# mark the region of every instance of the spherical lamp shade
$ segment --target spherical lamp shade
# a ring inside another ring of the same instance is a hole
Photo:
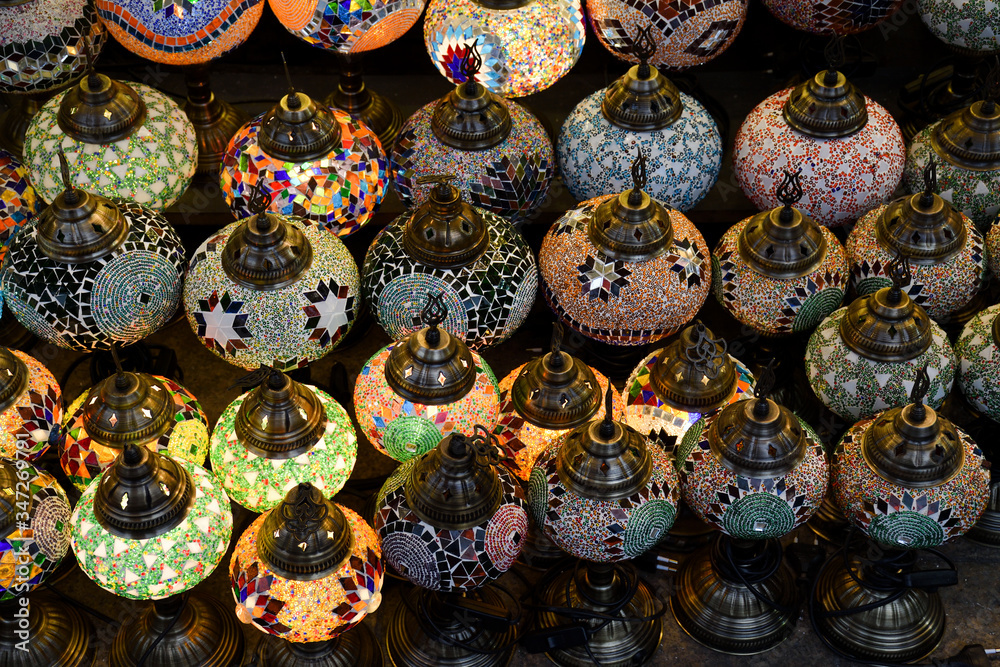
[[[193,463],[174,459],[130,445],[107,471],[83,493],[72,514],[72,549],[83,572],[100,587],[120,597],[138,600],[158,600],[187,591],[208,577],[221,561],[227,550],[233,526],[229,500],[210,472]]]
[[[63,406],[61,389],[51,372],[39,361],[23,352],[0,347],[0,456],[34,461],[47,451],[57,435],[62,416]]]
[[[0,89],[9,93],[30,93],[51,89],[83,73],[87,66],[85,53],[89,49],[91,58],[96,58],[104,46],[107,34],[98,18],[92,0],[29,0],[25,2],[11,2],[0,8]]]
[[[26,132],[24,147],[25,163],[29,166],[32,184],[45,200],[52,202],[62,189],[57,152],[62,149],[68,157],[73,183],[105,197],[127,199],[159,211],[173,204],[186,190],[197,168],[197,143],[193,125],[177,104],[159,91],[140,83],[122,84],[112,81],[103,75],[89,75],[73,88],[49,100],[33,118]],[[118,99],[128,99],[128,117],[120,119],[98,102],[91,104],[87,101],[103,90],[118,90]],[[102,115],[106,111],[110,120],[101,130],[91,130],[94,117],[81,118],[92,112]]]
[[[264,0],[156,0],[149,2],[134,0],[95,0],[98,14],[110,33],[127,49],[148,60],[169,65],[190,65],[204,63],[219,57],[243,43],[256,26],[263,12]]]
[[[543,91],[563,76],[577,63],[583,48],[586,34],[580,0],[431,0],[428,4],[424,25],[424,40],[427,51],[438,70],[454,84],[462,83],[467,79],[460,64],[471,45],[477,45],[484,64],[474,79],[493,92],[506,97],[520,97]]]
[[[197,400],[187,389],[167,377],[137,373],[119,373],[101,382],[79,396],[69,407],[59,442],[60,464],[70,481],[81,491],[87,488],[118,456],[127,443],[140,444],[154,451],[202,465],[209,451],[209,421]]]
[[[536,262],[532,251],[511,223],[499,216],[461,201],[459,190],[442,181],[435,186],[430,200],[413,213],[400,216],[381,231],[367,252],[362,270],[362,283],[370,311],[391,338],[398,340],[418,330],[429,291],[441,295],[448,311],[441,327],[475,350],[503,342],[526,320],[535,299],[538,284]]]
[[[967,400],[979,411],[995,421],[1000,421],[1000,349],[1000,322],[997,318],[1000,313],[1000,306],[994,305],[975,315],[965,326],[955,345],[955,353],[958,358],[958,368],[957,379],[960,387]]]
[[[300,384],[283,375],[265,381],[259,387],[240,396],[223,411],[212,434],[211,451],[212,468],[231,499],[253,511],[265,512],[280,503],[289,490],[301,483],[309,483],[329,498],[340,491],[350,476],[357,457],[357,441],[348,412],[326,393],[314,387]]]
[[[9,152],[0,149],[0,263],[1,265],[11,240],[32,218],[44,208],[43,202],[29,182],[27,169]]]
[[[333,638],[357,625],[380,605],[383,580],[382,549],[375,531],[354,511],[328,501],[316,487],[304,484],[292,489],[282,503],[254,520],[238,540],[228,569],[238,618],[260,631],[295,643],[318,642]]]
[[[380,537],[385,561],[412,583],[427,589],[445,592],[474,590],[499,577],[514,564],[528,530],[527,507],[521,487],[504,468],[491,464],[462,433],[447,436],[437,447],[421,456],[405,462],[386,481],[378,495],[374,526]]]
[[[66,495],[53,477],[21,459],[0,458],[0,519],[3,523],[0,540],[0,604],[23,595],[40,584],[56,569],[69,548],[71,507]]]
[[[359,53],[383,46],[399,38],[416,23],[424,7],[424,0],[392,0],[388,2],[356,4],[319,0],[268,0],[271,8],[284,27],[290,32],[313,46],[345,53]]]
[[[252,217],[229,225],[204,241],[192,259],[183,293],[188,322],[206,348],[230,363],[251,370],[264,364],[286,372],[325,356],[340,343],[355,321],[359,291],[359,276],[352,257],[340,239],[298,218],[265,212],[266,196]]]
[[[780,203],[775,194],[784,170],[802,167],[801,182],[804,194],[797,207],[821,225],[835,227],[849,223],[870,209],[888,200],[901,180],[905,162],[905,148],[901,131],[887,110],[860,93],[838,72],[827,70],[794,89],[787,89],[770,96],[752,110],[737,132],[734,150],[734,170],[738,184],[749,199],[760,209],[773,208]]]
[[[815,34],[828,35],[845,35],[858,33],[873,28],[894,14],[903,5],[903,0],[862,0],[844,3],[839,0],[822,0],[818,2],[809,2],[802,0],[765,0],[764,4],[776,18],[798,30]]]
[[[299,92],[284,97],[276,107],[246,124],[230,140],[222,161],[221,184],[224,197],[236,216],[241,218],[248,215],[253,188],[259,184],[272,196],[270,211],[284,215],[306,218],[322,229],[340,236],[350,235],[367,223],[382,201],[389,176],[386,156],[375,134],[363,123],[338,110],[328,108]]]
[[[990,0],[918,0],[918,12],[925,24],[936,37],[961,51],[982,54],[990,54],[1000,51],[1000,33],[997,29],[995,12],[996,8]]]

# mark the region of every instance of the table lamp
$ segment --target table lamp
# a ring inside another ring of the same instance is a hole
[[[0,148],[0,265],[10,242],[19,231],[44,208],[44,204],[29,181],[27,169],[13,154]]]
[[[52,373],[40,362],[26,353],[0,346],[0,456],[34,461],[45,454],[58,435],[63,412],[62,392]]]
[[[1000,364],[1000,306],[994,305],[980,312],[967,323],[955,344],[955,354],[958,359],[956,379],[963,394],[976,410],[993,420],[1000,422],[1000,385],[997,381]]]

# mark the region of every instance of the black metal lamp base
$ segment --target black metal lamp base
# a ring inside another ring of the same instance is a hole
[[[187,89],[187,98],[182,108],[194,126],[199,150],[197,173],[201,175],[217,174],[229,142],[243,124],[249,121],[250,117],[245,111],[215,97],[210,87],[209,67],[205,64],[185,67],[185,82]]]
[[[326,105],[340,109],[348,113],[354,118],[360,120],[377,135],[384,151],[389,154],[403,124],[402,112],[397,105],[387,98],[369,89],[364,82],[361,55],[342,54],[337,52],[340,69],[340,80],[337,90],[329,94],[323,101]]]
[[[383,667],[383,657],[373,633],[366,625],[361,624],[328,641],[296,644],[275,638],[266,638],[261,640],[256,653],[258,665],[269,667]]]
[[[7,667],[38,667],[42,665],[50,665],[62,667],[93,667],[96,663],[96,656],[92,639],[92,628],[89,621],[73,607],[42,591],[31,593],[24,625],[16,614],[23,608],[16,599],[0,605],[0,665]],[[26,636],[17,634],[18,630],[27,632]]]

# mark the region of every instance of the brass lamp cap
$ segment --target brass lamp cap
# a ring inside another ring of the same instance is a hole
[[[487,149],[504,141],[511,132],[512,124],[507,101],[474,80],[483,64],[476,42],[467,47],[459,66],[467,81],[460,84],[436,105],[432,115],[431,128],[436,137],[446,145],[460,150],[473,151]]]
[[[289,490],[282,502],[267,514],[257,536],[257,555],[271,571],[286,579],[301,581],[311,581],[324,578],[334,573],[350,558],[355,542],[354,533],[343,512],[337,505],[325,497],[321,491],[309,483],[302,483]]]
[[[450,174],[420,176],[417,180],[418,184],[436,183],[431,191],[429,200],[417,208],[407,222],[403,238],[403,246],[410,255],[422,263],[436,268],[455,269],[471,264],[481,257],[489,246],[490,236],[486,222],[475,208],[464,202],[458,189],[448,182],[456,177]]]
[[[86,432],[91,439],[106,446],[121,449],[128,443],[143,443],[156,439],[167,431],[173,417],[172,400],[163,384],[149,374],[120,371],[92,387],[83,406],[83,415]]]
[[[826,139],[847,137],[861,130],[868,123],[868,117],[865,98],[843,74],[833,69],[828,69],[797,86],[793,89],[783,108],[783,116],[788,125],[799,132],[813,137]]]
[[[936,152],[947,161],[961,168],[979,171],[995,170],[1000,168],[1000,106],[995,102],[1000,94],[1000,67],[994,67],[986,81],[984,99],[976,102],[964,109],[958,110],[943,119],[931,134],[931,143]]]
[[[28,387],[30,373],[25,363],[8,349],[0,346],[0,413],[4,412],[15,403]]]
[[[268,369],[267,378],[253,391],[248,395],[238,409],[234,425],[237,438],[249,450],[260,456],[270,459],[284,459],[293,458],[311,449],[324,435],[327,423],[326,413],[317,395],[310,389],[281,372],[273,369]]]
[[[318,104],[307,95],[293,90],[286,95],[262,117],[259,141],[262,150],[270,156],[286,162],[303,163],[325,158],[338,147],[341,136],[340,126],[332,111],[324,105]]]
[[[725,405],[737,391],[738,377],[735,364],[727,352],[727,346],[724,339],[714,337],[711,331],[697,320],[693,325],[684,329],[676,340],[657,353],[657,358],[650,373],[650,382],[657,397],[665,403],[686,412],[704,413]]]
[[[141,127],[146,117],[146,104],[132,87],[91,70],[88,75],[83,77],[62,97],[57,117],[57,123],[62,132],[76,140],[92,144],[106,144],[116,142],[129,136]]]
[[[655,53],[656,45],[651,35],[652,25],[639,30],[633,46],[633,54],[639,58],[640,64],[631,67],[628,72],[613,83],[606,90],[601,109],[603,116],[616,127],[639,132],[661,130],[673,124],[683,112],[683,107],[677,87],[647,61]]]

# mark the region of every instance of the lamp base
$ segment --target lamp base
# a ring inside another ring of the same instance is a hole
[[[26,131],[32,119],[53,93],[49,91],[43,92],[9,96],[10,107],[0,118],[0,146],[15,156],[18,160],[23,162],[24,142]]]
[[[366,625],[361,624],[328,641],[297,644],[275,638],[265,638],[260,641],[256,654],[258,665],[269,667],[383,667],[383,658],[373,633]]]
[[[209,68],[206,64],[185,67],[185,82],[187,89],[187,98],[182,107],[195,129],[198,146],[198,160],[197,173],[202,175],[215,174],[219,172],[222,160],[229,142],[236,133],[250,118],[246,112],[228,103],[216,98],[210,87]]]
[[[670,600],[670,607],[681,629],[698,642],[716,651],[738,655],[752,655],[772,649],[791,635],[798,613],[800,598],[794,574],[784,561],[781,544],[777,540],[739,541],[722,534],[715,543],[689,556],[681,565],[675,579],[675,593]],[[747,584],[774,604],[769,604],[758,598]]]
[[[242,664],[245,650],[245,640],[237,619],[231,608],[212,598],[195,593],[187,593],[156,601],[134,622],[123,625],[112,642],[108,663],[112,667],[137,667],[145,655],[144,667],[229,667]],[[162,638],[154,648],[154,643],[162,634]]]
[[[519,561],[536,570],[548,570],[566,557],[566,553],[557,545],[541,530],[531,522],[518,557]]]
[[[571,621],[594,630],[585,644],[548,651],[545,655],[555,664],[570,667],[586,667],[598,663],[605,667],[623,667],[646,663],[656,651],[663,635],[662,620],[656,615],[657,609],[654,593],[641,581],[630,563],[588,563],[583,567],[573,567],[549,579],[541,595],[545,606],[577,610],[584,612],[606,613],[618,608],[616,615],[624,619],[643,619],[634,621],[628,620],[606,622],[598,619],[575,619]],[[538,613],[537,624],[540,632],[567,624],[566,616],[548,611]],[[628,578],[636,577],[635,593],[628,598],[630,590]]]
[[[694,513],[685,503],[681,502],[678,508],[677,516],[670,530],[666,532],[657,544],[668,551],[680,553],[689,553],[709,544],[716,535],[717,531],[699,518]]]
[[[819,538],[837,544],[842,544],[848,533],[851,525],[832,498],[832,490],[828,490],[827,494],[816,512],[806,524]]]
[[[985,510],[978,521],[964,536],[968,539],[982,545],[995,548],[1000,548],[1000,480],[990,483],[990,499]]]
[[[368,89],[363,79],[361,56],[354,54],[344,54],[337,52],[340,68],[340,80],[337,90],[331,93],[323,100],[324,104],[347,112],[354,118],[360,120],[377,135],[385,153],[391,153],[394,142],[399,133],[403,123],[403,116],[398,106],[387,98]]]
[[[20,619],[15,615],[23,608],[16,599],[0,605],[0,665],[7,667],[37,667],[42,664],[63,667],[91,667],[97,663],[92,638],[92,628],[88,620],[73,607],[42,591],[31,593],[27,609],[28,615],[26,619]],[[19,630],[28,633],[21,638],[15,633]],[[21,627],[20,620],[26,620],[26,627]]]

